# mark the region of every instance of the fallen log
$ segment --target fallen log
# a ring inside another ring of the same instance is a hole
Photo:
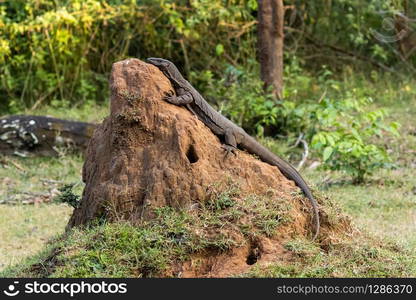
[[[34,156],[57,156],[59,153],[59,148],[64,147],[77,151],[84,151],[96,127],[96,124],[74,121],[65,120],[44,116],[17,115],[0,118],[0,154],[9,155],[15,155],[23,157]]]

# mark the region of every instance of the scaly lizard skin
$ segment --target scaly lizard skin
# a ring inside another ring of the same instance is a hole
[[[241,128],[215,110],[202,96],[181,74],[175,65],[170,61],[160,58],[148,58],[147,61],[160,69],[173,85],[177,95],[168,95],[163,99],[171,103],[177,105],[184,105],[218,136],[224,137],[225,143],[222,147],[228,152],[234,152],[239,147],[244,150],[259,157],[262,161],[278,167],[285,177],[295,182],[312,204],[314,214],[315,230],[314,239],[318,236],[320,227],[319,214],[318,205],[312,194],[310,189],[304,180],[294,167],[274,154],[259,143]]]

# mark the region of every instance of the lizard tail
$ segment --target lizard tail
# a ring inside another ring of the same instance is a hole
[[[304,194],[309,200],[312,206],[314,218],[315,230],[313,241],[318,237],[320,229],[320,224],[318,203],[313,196],[311,191],[306,182],[295,168],[285,161],[274,154],[255,140],[255,139],[247,135],[248,137],[244,141],[241,146],[245,149],[250,153],[254,154],[260,157],[261,160],[265,162],[278,167],[285,177],[295,182],[297,186],[301,189]]]
[[[285,161],[276,156],[275,161],[277,162],[273,165],[276,165],[286,178],[293,180],[296,184],[302,191],[309,200],[312,206],[314,218],[315,229],[315,233],[313,239],[314,241],[318,237],[320,228],[319,210],[317,201],[314,198],[310,189],[306,183],[297,170]]]

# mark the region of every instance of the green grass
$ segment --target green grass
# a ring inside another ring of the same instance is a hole
[[[208,202],[199,204],[199,208],[189,211],[176,211],[169,207],[158,208],[154,210],[155,219],[137,224],[124,223],[100,224],[99,220],[93,225],[86,229],[74,229],[66,236],[55,242],[50,249],[37,258],[38,264],[33,265],[34,259],[28,260],[17,269],[13,268],[6,269],[0,276],[61,277],[137,277],[174,276],[171,269],[172,263],[185,261],[194,253],[208,252],[223,253],[233,248],[249,244],[257,235],[270,235],[273,230],[289,221],[285,216],[290,208],[288,204],[275,197],[258,198],[253,196],[241,199],[238,188],[232,185],[230,189],[220,193],[215,186],[211,187],[212,197]],[[53,265],[50,264],[51,253],[58,253],[53,258]]]
[[[56,192],[57,187],[66,183],[76,183],[78,192],[82,189],[83,185],[81,181],[81,173],[83,158],[79,155],[64,155],[61,157],[52,158],[48,157],[25,158],[11,157],[0,157],[0,202],[16,204],[24,204],[25,201],[36,200],[37,197],[39,201],[48,201]]]
[[[35,254],[42,250],[50,239],[63,232],[69,217],[71,210],[68,206],[60,204],[41,204],[36,206],[30,205],[0,205],[0,238],[1,242],[0,247],[0,270],[19,263],[27,257]]]
[[[81,173],[83,160],[82,156],[67,153],[66,149],[60,148],[60,157],[41,157],[25,158],[0,156],[0,271],[8,266],[17,264],[26,258],[39,252],[51,238],[63,232],[72,210],[68,205],[51,203],[55,196],[59,193],[58,188],[66,184],[75,183],[74,191],[80,195],[84,185],[81,180]],[[65,119],[99,123],[108,113],[108,106],[86,105],[81,107],[74,107],[70,109],[66,107],[44,107],[35,111],[25,111],[21,114],[47,115]]]
[[[327,249],[323,250],[316,245],[307,240],[301,239],[289,241],[284,247],[295,254],[295,258],[288,263],[276,264],[272,264],[265,268],[255,267],[245,274],[240,275],[246,277],[414,277],[416,270],[416,264],[413,253],[409,250],[404,249],[392,242],[382,242],[367,235],[362,236],[358,236],[350,240],[343,240]]]
[[[61,107],[45,106],[40,108],[33,111],[29,110],[22,111],[23,114],[44,115],[70,120],[83,121],[83,122],[100,123],[109,113],[109,107],[106,105],[100,105],[89,103],[86,104],[73,107]]]
[[[264,233],[256,222],[245,223],[247,228],[238,228],[240,217],[247,217],[248,208],[253,208],[253,203],[242,203],[220,208],[207,205],[196,212],[176,211],[167,207],[155,209],[156,216],[153,220],[134,225],[130,223],[94,224],[85,229],[74,229],[65,236],[55,241],[42,254],[28,260],[17,268],[7,268],[0,276],[5,277],[169,277],[179,276],[172,266],[190,259],[193,253],[222,253],[251,242],[252,238]],[[407,277],[414,276],[416,269],[416,262],[412,253],[393,242],[387,242],[358,232],[351,237],[339,233],[337,239],[325,245],[304,238],[296,236],[284,243],[284,247],[291,256],[290,260],[261,266],[255,265],[248,272],[232,275],[246,277]],[[260,209],[253,213],[249,212],[255,219],[261,217],[258,213],[264,210]],[[224,198],[220,196],[216,202],[222,203]]]
[[[66,205],[53,203],[53,199],[58,193],[58,188],[65,182],[73,182],[78,184],[76,188],[79,194],[83,188],[83,184],[80,179],[82,162],[82,157],[75,155],[56,158],[32,158],[2,157],[0,167],[0,216],[0,269],[19,263],[23,259],[40,251],[49,239],[63,232],[72,209]]]
[[[348,182],[340,182],[345,178],[338,174],[331,174],[334,181],[330,186],[324,185],[319,188],[326,189],[329,196],[342,206],[343,210],[353,217],[356,224],[360,227],[382,238],[386,237],[399,242],[416,250],[416,237],[414,234],[416,223],[416,197],[414,190],[416,183],[414,172],[411,168],[406,168],[395,170],[383,170],[377,173],[368,183],[360,185],[353,185]],[[318,172],[311,172],[307,175],[317,184],[324,179],[325,175]]]

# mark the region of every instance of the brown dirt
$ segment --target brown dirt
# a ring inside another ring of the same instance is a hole
[[[183,264],[176,266],[175,274],[172,275],[184,278],[201,278],[205,277],[218,278],[231,277],[243,274],[248,271],[252,266],[265,267],[272,263],[281,262],[285,262],[291,259],[292,253],[283,247],[280,240],[263,237],[259,237],[257,241],[253,242],[241,247],[237,247],[225,253],[209,252],[194,254],[191,259]]]
[[[172,89],[170,82],[156,67],[136,59],[129,59],[113,64],[111,76],[111,103],[110,114],[96,130],[89,144],[83,169],[83,179],[86,184],[80,207],[75,209],[67,227],[85,224],[97,217],[104,217],[110,221],[127,220],[136,221],[153,217],[152,208],[167,206],[191,210],[195,204],[208,199],[211,186],[220,184],[220,188],[226,188],[230,179],[239,184],[241,194],[266,194],[272,192],[276,196],[292,203],[291,219],[295,221],[284,227],[279,227],[275,238],[260,237],[254,242],[248,242],[225,253],[196,253],[189,262],[176,266],[172,272],[183,277],[222,277],[244,272],[251,266],[247,261],[248,257],[257,264],[266,264],[273,261],[288,259],[289,254],[282,246],[284,240],[295,234],[306,235],[312,231],[309,202],[298,196],[293,196],[298,189],[293,182],[285,178],[276,167],[264,163],[243,151],[239,151],[237,156],[230,156],[226,158],[219,139],[185,107],[179,107],[163,101],[164,94]],[[323,228],[323,233],[328,236],[330,230]],[[327,223],[323,214],[323,227]]]

